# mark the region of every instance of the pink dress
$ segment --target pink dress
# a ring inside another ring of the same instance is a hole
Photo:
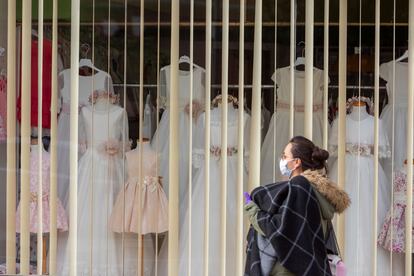
[[[124,232],[127,233],[129,232],[142,234],[155,233],[162,233],[168,231],[168,201],[164,191],[161,185],[160,177],[156,176],[156,166],[157,156],[148,143],[143,145],[142,158],[142,167],[143,177],[142,184],[140,184],[139,167],[139,160],[140,150],[136,149],[126,153],[126,157],[128,166],[128,173],[129,177],[123,191],[121,191],[117,197],[110,219],[110,227],[112,231],[120,233]],[[139,210],[141,210],[141,229],[139,229],[138,216]],[[139,190],[141,190],[141,201],[139,195]]]
[[[379,245],[390,251],[400,253],[405,253],[405,223],[406,201],[406,186],[407,188],[406,178],[407,176],[405,172],[401,171],[396,171],[394,178],[394,195],[393,206],[392,210],[389,210],[382,226],[378,239],[378,245]],[[412,235],[414,232],[412,228]]]
[[[32,146],[30,156],[31,160],[30,181],[30,206],[29,204],[30,212],[30,233],[37,233],[38,229],[38,204],[37,200],[38,190],[38,181],[39,159],[39,155],[37,146]],[[50,228],[50,211],[49,207],[50,183],[50,154],[43,149],[42,157],[43,161],[42,172],[42,188],[43,194],[42,198],[43,218],[42,233],[48,233]],[[68,219],[65,211],[59,199],[57,199],[57,229],[61,231],[68,231]],[[20,202],[16,212],[16,232],[20,233]]]

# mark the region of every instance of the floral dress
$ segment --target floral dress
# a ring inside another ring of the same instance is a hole
[[[394,193],[393,208],[389,210],[385,219],[382,226],[378,239],[378,245],[379,245],[390,251],[400,253],[405,253],[405,223],[406,201],[406,196],[407,184],[406,180],[407,176],[404,171],[396,171],[394,178]]]

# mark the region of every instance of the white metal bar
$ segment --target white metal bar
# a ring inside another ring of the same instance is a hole
[[[179,196],[179,177],[178,173],[179,169],[178,163],[179,159],[178,120],[178,114],[179,80],[178,76],[179,44],[179,16],[180,0],[172,0],[171,5],[171,71],[170,78],[171,82],[170,101],[170,117],[169,156],[169,228],[168,251],[168,276],[178,276],[178,235],[179,227],[178,223],[179,213],[178,214],[179,206],[178,202]]]
[[[376,232],[378,222],[378,195],[379,173],[379,154],[378,150],[379,142],[379,69],[380,47],[380,0],[376,0],[375,5],[375,57],[374,84],[375,88],[374,93],[374,115],[375,113],[374,122],[374,202],[373,200],[374,208],[374,212],[373,225]],[[373,249],[373,269],[374,275],[377,275],[377,236],[378,235],[374,234],[372,243]]]
[[[329,83],[329,32],[330,2],[329,0],[325,0],[324,3],[324,68],[323,66],[324,74],[324,95],[323,99],[324,103],[323,113],[324,111],[323,132],[323,147],[326,151],[328,148],[328,136],[329,128],[328,115],[328,111]]]
[[[222,85],[222,104],[221,127],[221,166],[220,185],[221,197],[220,195],[221,203],[221,212],[220,235],[220,276],[226,276],[226,267],[227,229],[226,225],[227,211],[227,145],[227,134],[228,102],[228,65],[229,59],[228,55],[229,49],[229,0],[223,0],[222,15],[223,26],[222,29],[222,73],[221,77]]]
[[[6,224],[6,258],[7,274],[16,274],[16,189],[16,139],[16,97],[17,93],[16,88],[16,0],[9,0],[7,4],[8,6],[7,45],[7,100],[7,192],[6,199],[7,211]]]
[[[189,83],[190,87],[189,92],[190,92],[189,103],[189,131],[188,136],[189,140],[188,147],[188,161],[189,159],[188,168],[188,230],[188,271],[191,275],[192,263],[192,163],[193,127],[193,96],[194,68],[193,64],[194,52],[194,0],[190,0],[190,68],[189,73],[190,79]]]
[[[20,215],[21,217],[20,232],[21,247],[20,252],[20,273],[28,275],[29,273],[30,251],[29,215],[30,193],[30,143],[31,99],[31,36],[32,6],[32,1],[30,0],[22,2],[22,66],[21,70],[22,80],[21,109],[21,184]]]
[[[240,17],[239,40],[239,61],[238,82],[239,86],[238,95],[239,100],[238,119],[238,144],[237,167],[237,200],[236,204],[237,208],[237,214],[236,253],[236,268],[235,275],[242,275],[243,273],[243,240],[243,205],[242,196],[244,185],[244,179],[243,175],[244,169],[244,107],[244,83],[244,46],[245,32],[244,28],[245,14],[245,0],[240,0]]]
[[[312,140],[313,114],[313,62],[314,35],[314,0],[306,0],[306,14],[305,37],[305,54],[306,52],[305,61],[305,93],[304,116],[304,134],[308,139]]]
[[[255,13],[254,49],[253,60],[253,78],[252,101],[251,115],[250,136],[250,146],[249,171],[249,179],[248,186],[250,191],[259,185],[260,181],[260,152],[261,140],[260,136],[261,130],[261,91],[262,59],[262,0],[256,0]]]
[[[144,0],[140,0],[140,23],[139,56],[139,83],[141,84],[139,88],[139,142],[137,146],[139,150],[138,163],[138,169],[139,181],[140,185],[144,185],[143,179],[144,180],[142,172],[143,172],[142,165],[143,167],[143,125],[144,103],[144,40],[144,25],[145,7]],[[138,237],[138,258],[137,262],[138,266],[138,275],[142,276],[143,266],[143,235],[139,234]],[[138,208],[138,215],[137,219],[139,232],[141,232],[142,226],[142,208]],[[142,190],[140,187],[138,190],[138,197],[141,201],[142,197]]]
[[[37,272],[40,276],[42,274],[43,256],[43,210],[42,197],[43,191],[42,187],[43,183],[42,179],[43,175],[42,171],[43,169],[43,163],[42,161],[43,157],[42,126],[43,94],[43,6],[43,0],[39,0],[38,5],[38,119],[38,165],[39,163],[38,172],[38,185],[37,196],[38,212],[37,253]]]
[[[406,210],[412,210],[413,200],[412,192],[413,190],[413,168],[412,164],[413,156],[413,138],[414,130],[413,132],[414,118],[414,44],[414,0],[409,0],[409,33],[408,48],[409,54],[408,65],[408,107],[407,130],[407,205]],[[406,226],[405,233],[405,276],[411,275],[412,271],[412,234],[412,212],[408,211],[405,216],[405,222]]]
[[[57,119],[58,88],[57,49],[58,51],[58,23],[58,0],[53,0],[52,31],[52,73],[51,93],[52,91],[51,100],[51,133],[50,154],[51,158],[50,167],[50,200],[49,204],[50,214],[50,222],[49,251],[49,275],[56,275],[56,266],[57,244],[57,171]]]
[[[296,25],[295,27],[296,19],[296,0],[291,0],[290,23],[290,102],[289,115],[290,113],[289,120],[289,137],[293,137],[294,133],[294,117],[295,89],[295,65],[294,67],[296,52],[296,46],[295,48],[296,40]]]
[[[204,260],[203,267],[204,275],[209,275],[209,247],[210,235],[209,231],[210,227],[210,222],[209,218],[210,214],[210,184],[210,134],[211,102],[211,68],[212,40],[212,0],[206,0],[206,51],[205,61],[206,65],[205,95],[205,143],[204,147],[205,165],[205,197],[204,222],[205,226],[204,237]]]
[[[344,188],[345,182],[345,152],[346,114],[346,88],[347,58],[347,0],[340,0],[340,8],[339,43],[339,84],[338,107],[338,124],[339,128],[338,141],[338,183],[339,187]],[[342,252],[344,252],[344,216],[340,215],[338,219],[338,227],[337,236],[339,245]]]
[[[72,0],[71,5],[71,72],[70,76],[71,84],[70,122],[70,188],[69,192],[70,210],[69,233],[69,250],[70,276],[77,276],[77,228],[78,230],[77,221],[78,208],[77,203],[78,169],[77,165],[78,155],[78,120],[79,116],[78,111],[79,94],[78,90],[79,86],[79,77],[78,73],[79,63],[79,38],[80,6],[80,0]]]

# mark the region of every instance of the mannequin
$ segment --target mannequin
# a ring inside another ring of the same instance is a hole
[[[138,139],[136,148],[126,153],[126,161],[128,177],[123,190],[118,195],[110,218],[109,225],[110,229],[117,233],[124,233],[128,244],[125,248],[125,258],[124,260],[126,271],[133,271],[137,269],[136,261],[138,257],[138,247],[137,237],[142,240],[144,247],[141,255],[144,266],[144,275],[151,275],[153,269],[155,265],[153,258],[145,256],[154,256],[155,252],[155,241],[156,237],[146,234],[158,234],[165,233],[168,229],[168,201],[161,184],[161,179],[158,175],[157,170],[157,154],[151,147],[149,139],[143,138],[142,142]],[[158,237],[159,244],[162,244],[164,235]],[[141,221],[138,221],[139,211],[141,217]],[[140,169],[140,159],[142,163],[142,167]]]
[[[151,148],[149,139],[143,139],[143,141],[137,140],[137,148],[126,153],[126,160],[128,168],[128,180],[125,186],[124,192],[120,192],[117,198],[110,220],[110,226],[113,231],[118,232],[146,234],[151,233],[162,233],[168,231],[168,206],[167,199],[156,171],[157,153]],[[138,221],[137,221],[139,209],[141,209],[141,229],[138,229]],[[139,185],[141,188],[142,203],[139,197]],[[124,224],[126,225],[122,228],[123,214],[125,214]],[[143,166],[140,169],[140,158]],[[140,207],[140,202],[145,205]],[[142,171],[142,177],[138,174]],[[140,184],[141,178],[144,183]]]
[[[69,139],[70,135],[70,115],[71,95],[70,91],[71,87],[71,83],[70,79],[71,69],[66,69],[59,73],[59,86],[58,113],[59,111],[58,126],[57,153],[58,163],[58,193],[64,204],[66,205],[68,197],[69,185],[69,176],[70,160],[69,156],[70,148],[70,143]],[[112,77],[106,72],[99,70],[94,74],[89,75],[85,72],[81,69],[77,70],[80,74],[79,79],[79,96],[77,105],[78,107],[79,115],[83,108],[90,105],[89,99],[94,89],[97,90],[104,90],[113,93]],[[85,129],[79,125],[79,140],[85,140]],[[82,157],[81,151],[78,159]]]
[[[346,145],[345,168],[345,188],[351,199],[352,203],[345,213],[345,234],[344,238],[345,246],[344,254],[349,275],[373,275],[372,241],[379,231],[379,227],[375,228],[372,223],[375,214],[373,205],[371,200],[366,200],[373,197],[375,184],[375,169],[374,152],[375,134],[374,130],[375,118],[369,114],[366,109],[367,99],[352,98],[348,102],[352,110],[346,117],[346,132],[345,141]],[[390,186],[381,164],[378,165],[378,195],[377,218],[379,222],[383,220],[390,203]],[[379,151],[379,158],[388,158],[390,154],[388,137],[383,129],[381,119],[378,123],[379,135],[378,139]],[[384,249],[379,248],[377,266],[378,275],[389,275],[389,259]],[[338,120],[334,120],[329,139],[329,152],[336,157],[338,145]],[[338,163],[336,159],[330,170],[329,177],[337,182],[338,170]]]
[[[250,117],[245,111],[244,118],[244,149],[239,148],[238,140],[239,134],[239,122],[238,111],[235,107],[237,100],[234,96],[229,96],[229,103],[221,102],[221,94],[213,101],[210,122],[205,121],[205,113],[200,115],[199,122],[195,131],[195,138],[193,154],[193,163],[195,170],[192,183],[193,189],[191,198],[192,202],[191,226],[191,242],[188,235],[190,219],[186,204],[184,210],[186,215],[181,229],[179,250],[180,254],[179,275],[199,275],[203,275],[203,268],[202,261],[205,257],[204,252],[203,234],[205,230],[205,188],[209,187],[210,199],[220,200],[222,186],[226,185],[227,193],[227,202],[225,207],[227,232],[226,241],[226,255],[225,260],[220,259],[217,253],[219,249],[220,232],[222,209],[220,204],[210,202],[210,218],[209,231],[210,235],[209,250],[209,267],[211,275],[218,275],[221,262],[226,261],[226,275],[233,275],[236,268],[234,258],[236,251],[236,242],[234,234],[237,230],[236,216],[237,212],[236,204],[237,200],[237,167],[239,154],[243,154],[245,165],[243,169],[243,184],[247,182],[248,173],[247,168],[249,149],[249,140],[250,132],[249,127]],[[206,170],[205,153],[205,128],[208,122],[210,125],[210,167],[209,171],[210,183],[205,183]],[[227,118],[227,145],[222,145],[222,107],[227,104],[228,111]],[[227,150],[227,182],[221,183],[221,172],[223,164],[220,153]],[[188,248],[190,242],[192,253],[192,270],[187,272]]]
[[[369,115],[366,110],[366,106],[365,102],[359,101],[355,102],[353,104],[352,112],[348,115],[349,117],[350,118],[356,121],[360,121],[363,120],[369,116]]]
[[[117,105],[117,96],[106,90],[97,90],[90,97],[90,105],[82,108],[79,119],[79,123],[81,128],[79,132],[85,133],[84,143],[86,149],[79,161],[78,168],[78,226],[77,230],[78,240],[77,262],[79,275],[103,274],[114,275],[120,275],[122,270],[121,237],[116,236],[109,228],[109,219],[115,200],[123,185],[124,177],[123,157],[124,145],[129,145],[127,117],[125,110]],[[69,275],[69,264],[68,260],[69,248],[66,240],[62,240],[58,245],[58,268],[61,275]],[[91,242],[95,245],[99,244],[99,246],[91,246]],[[90,263],[94,264],[92,269]]]

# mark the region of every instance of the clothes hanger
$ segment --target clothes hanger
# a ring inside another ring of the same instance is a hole
[[[181,64],[191,64],[191,59],[186,55],[182,55],[179,59],[178,63]],[[198,65],[194,63],[193,64],[194,68],[195,68],[199,69],[204,70],[203,68]]]
[[[304,41],[300,41],[298,44],[298,46],[303,46],[302,52],[301,56],[297,57],[296,62],[295,60],[294,66],[297,67],[301,65],[303,65],[304,66],[306,61],[305,56],[305,43]]]
[[[396,59],[395,61],[397,62],[401,62],[407,59],[408,59],[408,50],[406,50],[403,55]]]
[[[101,71],[101,70],[94,66],[94,65],[91,59],[86,58],[88,53],[90,49],[90,46],[86,43],[84,43],[80,46],[83,58],[79,60],[79,68],[89,68],[96,71]]]

